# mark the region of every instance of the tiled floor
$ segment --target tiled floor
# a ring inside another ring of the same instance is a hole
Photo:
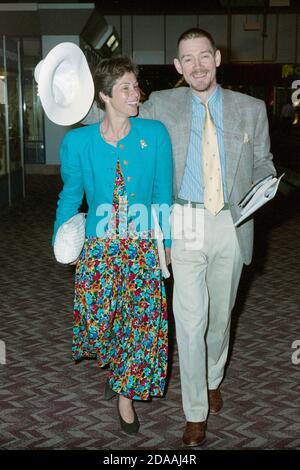
[[[0,252],[0,344],[6,355],[6,364],[0,364],[0,449],[181,449],[181,439],[184,423],[181,400],[177,351],[172,332],[170,337],[172,349],[169,387],[165,398],[147,403],[137,403],[136,407],[141,423],[141,431],[136,437],[128,437],[119,430],[115,401],[104,402],[103,395],[106,372],[99,369],[95,361],[86,361],[74,366],[71,357],[71,342],[73,279],[73,268],[60,265],[55,262],[51,250],[51,235],[57,194],[60,186],[59,177],[31,176],[28,180],[28,197],[25,203],[20,203],[1,213]],[[244,270],[233,317],[230,359],[222,389],[225,402],[222,414],[209,417],[206,449],[300,449],[300,364],[292,363],[292,354],[300,359],[292,345],[294,341],[300,341],[299,291],[300,216],[298,206],[299,194],[288,185],[283,185],[283,193],[277,194],[276,199],[260,210],[256,218],[255,262]],[[169,295],[172,287],[171,280],[167,284]]]

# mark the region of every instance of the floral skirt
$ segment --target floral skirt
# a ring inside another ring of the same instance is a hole
[[[95,356],[101,367],[109,365],[109,382],[114,391],[131,399],[147,400],[152,396],[162,396],[165,388],[167,368],[168,342],[168,326],[166,296],[159,266],[156,241],[150,238],[107,238],[87,237],[76,269],[73,340],[72,357],[76,360]]]

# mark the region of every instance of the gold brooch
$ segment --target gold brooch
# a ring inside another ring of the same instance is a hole
[[[147,143],[143,140],[140,140],[140,145],[142,149],[146,147],[147,147]]]

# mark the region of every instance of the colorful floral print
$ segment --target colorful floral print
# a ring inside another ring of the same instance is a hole
[[[131,231],[128,237],[123,238],[119,232],[120,216],[120,197],[122,202],[122,207],[127,204],[125,186],[119,163],[118,162],[114,193],[114,211],[106,238],[87,237],[76,269],[73,340],[73,356],[75,360],[88,357],[96,357],[101,367],[108,364],[110,369],[109,376],[110,385],[116,392],[132,399],[147,400],[152,396],[163,396],[166,380],[168,347],[167,336],[168,326],[166,296],[159,266],[156,242],[150,236],[146,238],[137,238]]]

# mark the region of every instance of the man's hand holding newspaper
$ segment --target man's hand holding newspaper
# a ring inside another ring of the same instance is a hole
[[[284,174],[277,178],[275,176],[269,175],[265,177],[259,181],[253,186],[250,189],[239,203],[239,207],[241,208],[241,215],[239,219],[235,222],[235,226],[239,225],[241,222],[247,218],[259,208],[272,199],[275,195],[277,191],[280,181]]]

